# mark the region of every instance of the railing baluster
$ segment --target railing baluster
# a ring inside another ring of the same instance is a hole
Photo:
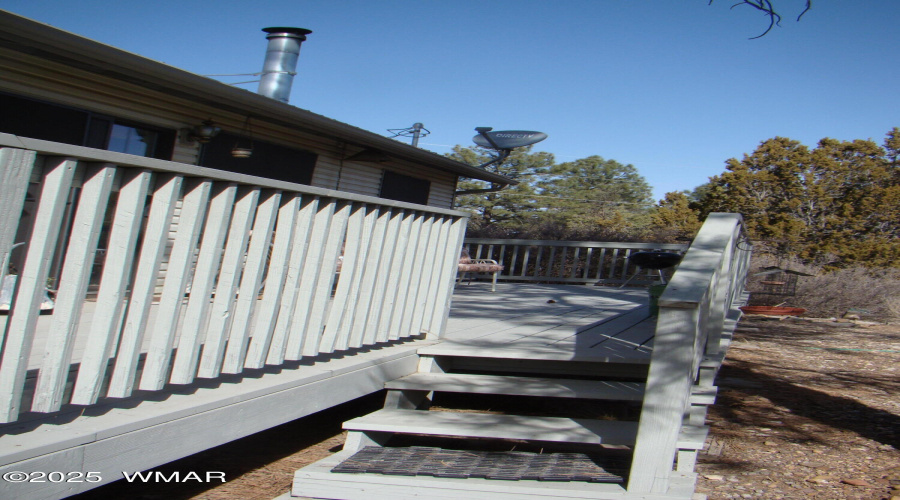
[[[337,338],[336,350],[346,350],[351,347],[351,337],[356,319],[356,308],[362,299],[363,291],[363,279],[373,271],[366,266],[370,263],[370,253],[378,252],[372,248],[372,241],[375,236],[376,223],[379,218],[379,210],[377,206],[367,206],[363,223],[362,235],[358,255],[354,260],[356,267],[350,287],[347,304],[344,308],[340,319],[341,325]]]
[[[418,223],[413,230],[417,236],[415,244],[410,246],[413,251],[412,259],[403,269],[403,275],[401,279],[401,294],[399,299],[402,313],[396,316],[399,321],[393,323],[389,336],[389,340],[396,340],[412,334],[410,330],[417,296],[422,277],[424,263],[428,249],[434,223],[431,214],[420,212],[417,219]]]
[[[359,265],[360,259],[365,259],[365,254],[368,244],[367,229],[371,231],[372,225],[365,225],[367,207],[363,205],[356,205],[352,209],[348,219],[346,240],[344,246],[342,265],[334,296],[331,302],[320,343],[320,352],[332,353],[336,350],[345,350],[349,342],[349,331],[343,327],[348,305],[353,303],[351,297],[357,287],[362,270]]]
[[[177,384],[187,384],[193,382],[200,349],[208,323],[211,299],[222,256],[224,244],[237,189],[235,183],[217,186],[211,201],[191,285],[191,289],[178,341],[170,382]]]
[[[533,277],[537,277],[542,274],[541,270],[543,269],[542,264],[542,257],[544,246],[539,246],[534,268]]]
[[[422,299],[423,303],[422,312],[414,322],[414,329],[419,333],[430,331],[431,317],[435,311],[437,298],[441,288],[441,281],[446,263],[447,246],[449,239],[449,233],[452,223],[451,216],[440,217],[440,224],[438,228],[438,237],[433,258],[429,262],[433,263],[428,268],[429,275],[427,285],[423,286],[420,296],[424,295]]]
[[[335,279],[335,273],[341,246],[345,238],[345,233],[349,215],[352,207],[351,203],[340,201],[337,204],[322,256],[321,264],[318,270],[319,276],[315,293],[310,308],[310,313],[306,331],[308,342],[304,342],[303,356],[313,356],[321,352],[321,342],[324,323]]]
[[[409,335],[417,335],[421,333],[425,315],[431,301],[433,283],[435,283],[436,275],[440,275],[440,257],[442,248],[446,243],[446,236],[445,229],[446,221],[444,217],[439,215],[433,215],[431,232],[427,246],[420,277],[417,281],[418,290],[414,298],[411,324],[407,329]]]
[[[518,253],[520,247],[521,246],[517,244],[513,246],[513,254],[509,270],[507,272],[507,276],[515,276],[515,267],[517,263]]]
[[[216,286],[213,302],[204,338],[205,342],[204,351],[209,348],[217,352],[227,338],[231,327],[232,314],[236,303],[236,294],[252,227],[253,215],[256,212],[260,196],[260,189],[240,189],[238,198],[235,204],[222,259],[221,269]]]
[[[399,278],[398,267],[393,266],[396,261],[398,266],[402,261],[402,255],[405,254],[406,242],[408,238],[408,220],[410,216],[408,212],[393,208],[388,223],[382,255],[379,263],[372,303],[369,307],[363,341],[367,345],[383,341],[381,332],[386,331],[387,327],[382,327],[382,322],[389,324],[390,313],[393,306],[395,286],[389,286]],[[383,336],[385,340],[387,336],[385,332]]]
[[[459,254],[458,250],[461,246],[466,228],[467,219],[460,217],[454,217],[447,229],[448,235],[442,273],[443,280],[438,283],[443,283],[443,287],[438,289],[438,294],[435,300],[435,314],[430,315],[431,320],[428,329],[429,338],[437,338],[445,329],[449,314],[451,296],[454,285],[454,278],[457,274]]]
[[[222,371],[222,365],[229,337],[239,338],[246,330],[258,296],[276,219],[281,204],[282,194],[279,190],[268,193],[257,208],[245,258],[244,265],[240,280],[237,299],[234,305],[230,328],[226,328],[215,338],[207,338],[201,357],[197,377],[210,378],[217,377]]]
[[[554,269],[554,263],[556,251],[557,247],[554,246],[550,246],[550,253],[545,273],[542,273],[543,276],[550,278],[554,277],[553,273]]]
[[[70,403],[82,405],[95,404],[98,398],[119,328],[119,320],[125,304],[126,287],[131,273],[143,219],[143,213],[152,177],[151,172],[124,172],[122,184],[119,192],[110,232],[94,314],[86,341]]]
[[[58,290],[50,329],[45,342],[44,357],[37,379],[31,411],[50,412],[58,410],[61,406],[78,327],[97,248],[98,242],[116,171],[115,166],[101,165],[89,167],[81,192],[65,257],[65,263]]]
[[[598,262],[596,279],[600,280],[603,276],[604,267],[605,263],[607,248],[601,248]]]
[[[36,155],[33,151],[29,151],[9,148],[1,148],[0,153],[0,214],[5,214],[0,219],[0,284],[2,284],[7,274],[11,254],[24,205],[28,186],[36,160]],[[2,344],[4,332],[0,330],[0,344]]]
[[[149,216],[144,233],[140,256],[134,275],[131,295],[128,302],[127,314],[123,325],[114,367],[107,393],[108,397],[127,397],[131,394],[157,279],[166,244],[172,217],[184,178],[180,175],[164,174],[156,177],[156,185],[152,199]]]
[[[574,251],[572,269],[570,277],[574,279],[577,277],[577,273],[578,267],[581,248],[576,247]]]
[[[284,354],[271,349],[267,363],[276,364],[285,359],[292,360],[299,360],[303,355],[304,346],[308,334],[307,327],[312,299],[314,295],[319,277],[319,270],[322,264],[322,256],[336,205],[335,200],[321,198],[317,207],[307,247],[299,285],[299,291],[295,304],[295,308],[288,332],[289,332]]]
[[[42,180],[42,189],[34,219],[31,237],[28,243],[24,267],[21,271],[17,293],[12,302],[5,337],[2,361],[0,365],[0,422],[10,422],[18,417],[23,389],[42,300],[50,268],[50,264],[60,231],[69,194],[76,168],[76,160],[55,158],[46,160]]]
[[[384,268],[381,264],[384,254],[389,253],[393,249],[393,245],[389,246],[389,227],[394,213],[390,208],[380,207],[369,215],[377,215],[372,234],[366,259],[363,267],[363,275],[352,316],[352,323],[348,347],[357,348],[370,342],[365,339],[367,332],[372,332],[372,339],[374,339],[375,325],[370,324],[370,310],[375,302],[380,308],[382,294],[379,294],[378,285],[378,279]]]
[[[222,369],[222,373],[240,373],[245,365],[250,336],[266,339],[271,336],[276,323],[280,305],[293,258],[290,251],[295,245],[296,229],[302,197],[295,193],[282,195],[281,204],[274,230],[274,237],[269,248],[262,298],[255,303],[252,324],[249,317],[241,318],[240,324],[249,326],[233,330],[226,349]]]
[[[396,281],[392,279],[389,285],[389,304],[385,304],[389,309],[389,314],[383,317],[382,324],[383,328],[379,330],[378,341],[385,341],[398,338],[397,331],[401,323],[410,283],[409,279],[412,268],[411,264],[414,259],[421,232],[424,215],[419,212],[414,212],[410,217],[403,246],[405,255],[400,261],[394,260],[392,264],[392,273],[398,277]]]
[[[519,276],[524,277],[526,273],[528,268],[529,256],[531,248],[530,246],[526,246],[525,248],[525,252],[523,257],[521,273]]]
[[[207,180],[193,181],[184,198],[161,297],[158,308],[142,375],[139,387],[143,390],[161,390],[166,383],[173,343],[186,289],[191,272],[192,263],[207,207],[213,182]]]
[[[586,281],[588,278],[590,269],[593,250],[593,247],[588,247],[587,250],[585,260],[585,265],[583,271],[583,277]]]
[[[319,197],[303,196],[297,217],[292,246],[280,297],[272,296],[278,303],[277,319],[272,327],[261,331],[262,325],[257,324],[254,328],[253,336],[248,347],[248,351],[244,364],[245,368],[261,368],[266,364],[281,364],[284,360],[285,351],[296,306],[296,302],[300,292],[300,281],[304,271],[307,249],[310,243],[310,235],[319,204]]]

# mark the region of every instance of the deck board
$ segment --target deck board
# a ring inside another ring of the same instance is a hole
[[[488,283],[457,286],[443,343],[419,351],[427,355],[538,359],[576,361],[648,363],[652,349],[652,339],[655,328],[655,318],[649,315],[649,294],[642,288],[625,289],[571,285],[538,285],[526,283],[500,283],[493,294]]]

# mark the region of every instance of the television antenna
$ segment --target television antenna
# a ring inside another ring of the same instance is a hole
[[[411,145],[414,147],[418,147],[418,141],[420,137],[424,137],[431,133],[424,126],[422,123],[418,122],[411,127],[403,129],[388,129],[388,132],[395,134],[390,138],[399,137],[412,137]]]

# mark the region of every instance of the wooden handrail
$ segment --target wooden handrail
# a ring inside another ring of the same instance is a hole
[[[736,309],[743,294],[750,254],[750,247],[741,216],[736,214],[714,213],[708,217],[659,300],[659,311],[653,349],[628,487],[629,493],[666,493],[677,450],[678,436],[683,424],[683,418],[690,405],[691,388],[698,380],[703,359],[723,359],[720,342],[727,315]]]

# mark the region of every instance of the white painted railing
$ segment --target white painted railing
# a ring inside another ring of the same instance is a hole
[[[91,405],[101,397],[128,397],[135,389],[158,391],[168,384],[190,384],[197,378],[208,378],[422,334],[438,336],[444,328],[466,220],[465,213],[339,192],[176,163],[0,134],[0,262],[19,261],[15,298],[7,316],[0,316],[0,423],[16,420],[20,411],[54,412],[64,404]],[[40,317],[40,305],[54,261],[61,264],[53,314]],[[103,260],[96,297],[86,295],[96,259]],[[36,370],[28,361],[43,350],[43,358]],[[27,242],[12,255],[16,241]]]
[[[620,284],[629,280],[638,270],[629,260],[631,254],[642,251],[661,250],[684,253],[688,246],[683,244],[533,240],[466,238],[464,245],[473,259],[492,259],[503,265],[505,269],[498,275],[498,280],[556,283],[585,283]],[[656,271],[641,270],[640,274],[628,283],[635,285],[651,283],[655,279]]]
[[[725,344],[721,338],[728,317],[733,321],[738,316],[736,308],[746,299],[744,290],[751,250],[742,219],[738,214],[712,213],[707,219],[682,260],[659,300],[659,312],[651,360],[628,487],[630,493],[666,493],[677,450],[679,434],[689,411],[692,386],[699,382],[702,362],[711,362],[715,370],[724,356]],[[712,384],[708,379],[703,384]]]

